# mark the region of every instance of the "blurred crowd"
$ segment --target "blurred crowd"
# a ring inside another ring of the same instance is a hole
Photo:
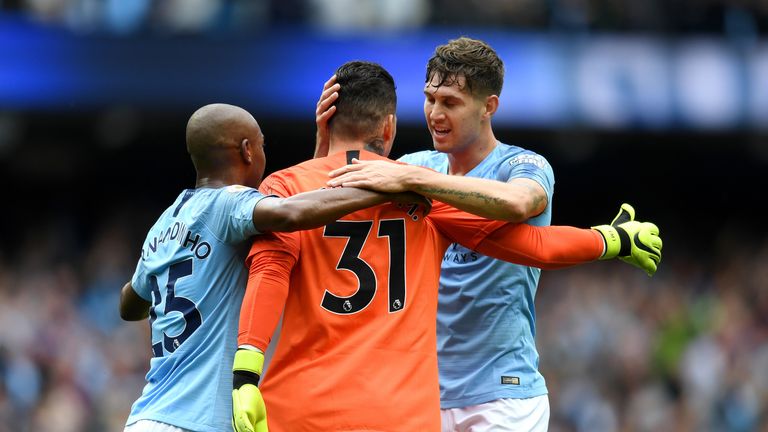
[[[592,265],[588,268],[544,273],[537,298],[539,331],[537,342],[542,359],[541,369],[548,383],[552,408],[551,432],[577,431],[688,432],[768,432],[768,243],[753,249],[735,243],[703,256],[690,249],[686,260],[667,260],[657,275],[650,280],[639,272],[608,265]],[[712,258],[717,264],[707,269],[705,261]]]
[[[333,31],[360,30],[393,30],[427,26],[477,26],[529,30],[574,32],[597,31],[680,33],[715,33],[739,36],[751,36],[768,33],[768,0],[454,0],[120,0],[0,0],[0,9],[27,13],[40,20],[59,23],[78,31],[98,31],[117,34],[133,34],[146,31],[166,33],[247,32],[266,28],[273,25],[307,25]]]
[[[650,280],[640,271],[620,263],[593,263],[577,268],[544,272],[537,297],[538,344],[542,359],[541,368],[549,385],[552,410],[551,432],[651,432],[664,431],[729,432],[768,431],[768,244],[734,247],[726,242],[720,250],[704,253],[716,266],[704,266],[693,250],[668,254],[657,276]],[[117,308],[120,288],[131,276],[144,232],[152,216],[118,212],[84,234],[62,219],[30,228],[13,250],[4,249],[0,259],[0,432],[90,432],[121,431],[131,405],[141,391],[150,356],[148,322],[122,323]]]
[[[0,432],[50,431],[65,432],[121,431],[133,401],[140,393],[150,357],[148,322],[125,323],[118,317],[119,288],[130,278],[135,264],[137,248],[143,238],[134,238],[127,227],[135,226],[124,217],[113,217],[95,231],[91,240],[84,244],[73,224],[62,218],[47,224],[30,224],[19,243],[9,242],[4,245],[15,245],[12,252],[4,249],[0,255],[0,384]]]

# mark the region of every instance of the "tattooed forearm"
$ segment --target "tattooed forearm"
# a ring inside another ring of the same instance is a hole
[[[480,192],[474,191],[469,192],[452,189],[429,187],[425,186],[423,187],[418,187],[416,191],[417,192],[427,195],[447,197],[455,197],[465,201],[474,199],[475,200],[482,200],[487,205],[495,205],[495,206],[507,204],[508,202],[498,197],[491,196]]]

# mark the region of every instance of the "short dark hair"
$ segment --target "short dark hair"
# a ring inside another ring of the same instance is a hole
[[[433,55],[428,62],[425,83],[431,82],[433,77],[437,76],[437,86],[454,84],[462,75],[465,79],[467,89],[471,95],[479,96],[500,95],[503,86],[504,70],[503,63],[495,51],[489,45],[482,41],[465,37],[460,37],[436,48]]]
[[[380,65],[372,62],[360,61],[350,61],[339,67],[336,71],[336,82],[341,86],[338,99],[335,101],[336,111],[329,121],[329,126],[334,134],[353,139],[366,139],[376,130],[387,115],[394,114],[396,109],[396,96],[394,78]]]

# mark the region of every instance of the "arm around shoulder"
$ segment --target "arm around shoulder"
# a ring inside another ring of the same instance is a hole
[[[253,223],[260,232],[273,231],[282,232],[316,228],[332,222],[345,215],[361,209],[384,203],[391,199],[388,195],[376,192],[354,188],[335,188],[301,193],[287,198],[266,198],[262,200],[253,208]]]
[[[486,218],[516,223],[522,222],[543,212],[548,202],[548,197],[543,187],[534,180],[521,178],[505,182],[487,179],[462,176],[453,176],[425,170],[413,181],[417,182],[411,190],[433,199],[439,200],[464,211]]]

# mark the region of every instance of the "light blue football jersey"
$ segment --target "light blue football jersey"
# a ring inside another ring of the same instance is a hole
[[[505,398],[527,398],[547,394],[545,380],[538,370],[539,357],[535,345],[535,319],[534,300],[540,273],[539,269],[504,262],[483,255],[457,244],[452,244],[444,255],[440,279],[437,326],[438,357],[442,409],[463,407]],[[505,182],[513,178],[529,178],[539,183],[547,193],[548,203],[543,213],[527,222],[532,225],[544,226],[550,224],[554,178],[553,171],[546,159],[536,153],[514,146],[498,143],[494,150],[465,176],[497,180]],[[448,173],[448,154],[432,151],[423,151],[403,156],[399,161],[431,168],[439,172]]]
[[[253,224],[252,212],[255,205],[265,197],[255,189],[234,185],[216,189],[205,188],[184,190],[151,228],[142,247],[142,254],[132,279],[134,290],[143,298],[152,303],[150,314],[151,340],[153,355],[142,394],[133,405],[127,424],[143,419],[151,419],[194,431],[218,431],[231,430],[232,365],[237,345],[239,310],[248,280],[244,260],[250,245],[249,238],[258,233]]]

